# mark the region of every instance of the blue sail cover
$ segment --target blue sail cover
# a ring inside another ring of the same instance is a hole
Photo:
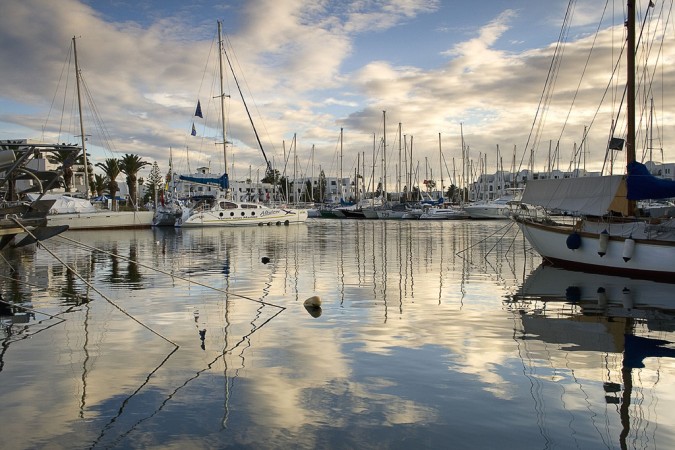
[[[634,161],[628,164],[627,189],[627,198],[631,200],[662,199],[675,197],[675,181],[671,180],[654,177],[648,170],[646,166],[636,161]]]
[[[223,189],[229,189],[229,177],[225,172],[221,177],[217,178],[211,177],[196,177],[181,175],[178,177],[182,180],[197,183],[209,185],[216,185]]]

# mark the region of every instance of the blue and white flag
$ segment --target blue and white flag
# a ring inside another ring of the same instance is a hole
[[[196,136],[197,132],[196,134],[196,129],[194,123],[192,125],[191,135],[194,136]]]
[[[194,116],[198,117],[203,118],[201,107],[199,99],[197,105],[196,110]]]

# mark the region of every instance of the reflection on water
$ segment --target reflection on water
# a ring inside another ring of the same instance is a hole
[[[70,232],[46,242],[44,247],[7,250],[1,269],[0,423],[12,423],[12,433],[3,433],[3,446],[10,448],[42,447],[113,448],[157,447],[348,448],[393,447],[460,448],[560,448],[673,447],[670,385],[675,379],[673,314],[669,286],[595,277],[537,267],[539,263],[510,222],[449,222],[315,220],[299,226],[203,230],[162,229],[100,233]],[[304,304],[313,295],[321,299],[320,310]]]

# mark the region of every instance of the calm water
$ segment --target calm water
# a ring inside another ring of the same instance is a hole
[[[2,448],[376,448],[675,449],[675,322],[673,286],[537,268],[540,261],[509,222],[449,222],[316,220],[297,226],[207,230],[153,230],[109,232],[70,232],[46,242],[43,247],[4,251],[0,267],[2,303],[0,341],[0,432]],[[321,311],[304,308],[303,301],[317,294],[322,300]]]

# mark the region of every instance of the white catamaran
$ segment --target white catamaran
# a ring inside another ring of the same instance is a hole
[[[286,225],[305,222],[308,216],[307,210],[281,207],[269,207],[259,203],[243,202],[235,201],[229,193],[229,179],[226,172],[219,178],[203,178],[181,175],[180,179],[190,182],[205,184],[217,185],[219,189],[215,198],[203,199],[196,203],[190,208],[184,210],[183,217],[177,220],[176,227],[211,227],[234,226],[263,225]],[[218,21],[219,66],[220,74],[220,92],[221,122],[223,138],[222,144],[224,149],[224,165],[227,169],[227,147],[224,109],[223,74],[223,54],[227,58],[234,80],[238,88],[247,113],[249,113],[235,74],[223,45],[222,32],[222,23]],[[259,138],[257,139],[267,163],[267,170],[272,171],[271,166],[265,155]]]

